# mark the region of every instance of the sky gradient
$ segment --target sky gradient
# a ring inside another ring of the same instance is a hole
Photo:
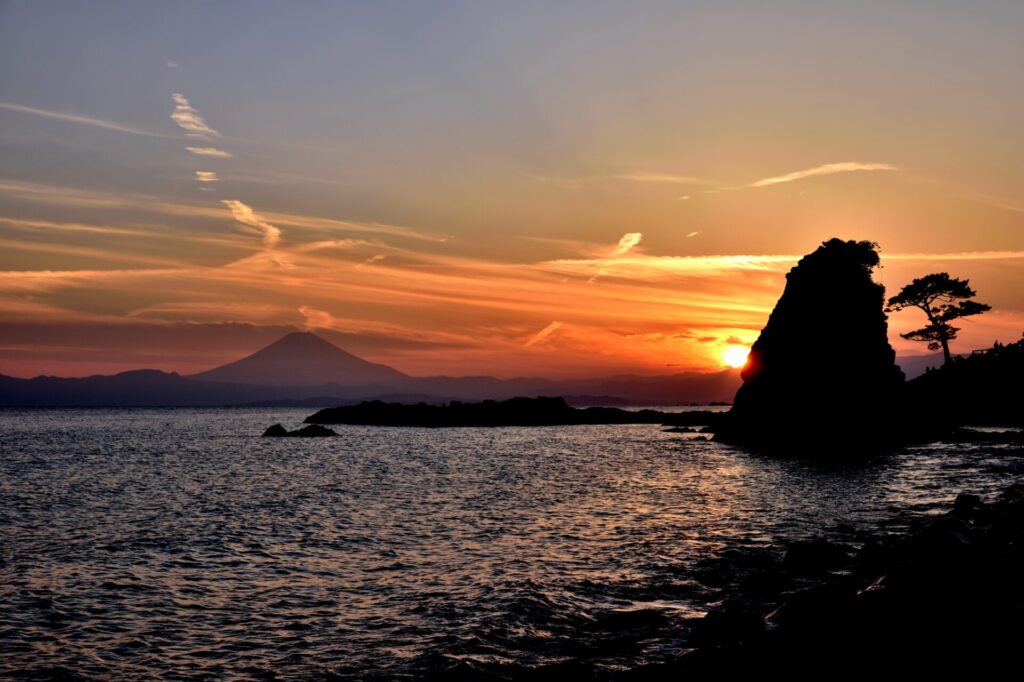
[[[993,312],[968,320],[953,350],[962,351],[1019,338],[1024,327],[1024,137],[1020,131],[1024,101],[1024,5],[1016,2],[412,3],[58,3],[0,1],[0,374],[90,375],[147,366],[190,374],[254,351],[292,328],[317,330],[349,351],[415,375],[464,374],[578,376],[718,370],[729,347],[753,343],[797,258],[831,236],[879,241],[884,267],[876,275],[891,295],[914,277],[942,270],[967,278]],[[890,319],[890,339],[901,356],[927,352],[897,335],[922,323],[910,310]]]

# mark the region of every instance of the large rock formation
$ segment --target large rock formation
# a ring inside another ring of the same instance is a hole
[[[717,435],[720,440],[776,449],[821,447],[824,455],[837,448],[890,441],[896,401],[904,380],[887,337],[887,319],[883,309],[884,287],[872,280],[872,270],[880,263],[875,243],[831,239],[802,259],[787,275],[787,285],[758,340],[753,346],[729,418]]]

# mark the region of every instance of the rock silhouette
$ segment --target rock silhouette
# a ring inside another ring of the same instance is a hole
[[[326,408],[308,417],[305,421],[312,424],[343,424],[432,428],[455,427],[547,426],[601,424],[661,424],[669,426],[707,425],[714,422],[722,414],[704,411],[692,411],[672,413],[648,409],[630,410],[608,407],[573,408],[562,397],[544,397],[530,398],[520,397],[502,401],[485,401],[474,403],[454,401],[442,405],[387,403],[379,401],[368,401],[355,405]]]
[[[327,437],[339,435],[331,429],[317,425],[309,425],[293,431],[289,431],[280,424],[275,424],[264,431],[262,437]]]
[[[893,413],[904,378],[887,337],[887,319],[883,309],[885,288],[872,280],[872,269],[880,263],[875,243],[863,241],[845,241],[835,238],[823,243],[816,251],[804,257],[787,275],[787,284],[758,340],[753,345],[731,412],[716,434],[719,440],[770,449],[811,446],[826,442],[830,448],[890,440]]]

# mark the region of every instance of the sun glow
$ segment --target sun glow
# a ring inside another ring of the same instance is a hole
[[[743,367],[746,363],[749,355],[750,349],[744,346],[732,345],[725,348],[722,354],[722,360],[725,365],[732,368],[738,368]]]

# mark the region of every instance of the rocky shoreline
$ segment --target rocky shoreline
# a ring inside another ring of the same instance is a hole
[[[429,679],[536,680],[586,679],[601,680],[674,680],[724,674],[767,674],[828,679],[852,673],[886,674],[895,671],[950,675],[954,670],[998,671],[1016,663],[1024,629],[1024,483],[1015,483],[989,503],[972,494],[960,494],[947,513],[914,518],[900,516],[867,531],[839,525],[814,538],[790,542],[781,554],[773,549],[728,551],[697,566],[698,580],[717,595],[705,617],[688,621],[679,635],[684,648],[674,660],[612,671],[581,659],[539,667],[471,665],[463,661],[429,672]],[[665,623],[657,610],[643,610],[623,626],[622,636],[663,630]]]
[[[960,494],[949,512],[912,523],[908,532],[894,533],[884,527],[869,533],[839,526],[828,536],[792,543],[781,560],[769,552],[727,556],[708,564],[705,580],[735,585],[705,617],[693,624],[693,649],[669,664],[637,669],[624,676],[631,679],[661,679],[689,672],[743,670],[770,664],[789,670],[836,670],[836,664],[870,667],[896,664],[921,667],[951,664],[994,665],[1015,660],[1024,630],[1024,483],[1007,488],[990,504],[971,494]]]

